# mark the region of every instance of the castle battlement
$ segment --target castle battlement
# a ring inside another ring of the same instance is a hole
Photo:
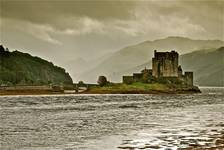
[[[165,59],[163,58],[169,59],[173,59],[177,57],[178,57],[179,54],[175,51],[167,52],[157,52],[157,50],[154,50],[154,58],[159,59]]]

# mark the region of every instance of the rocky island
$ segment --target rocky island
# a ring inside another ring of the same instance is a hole
[[[200,93],[200,89],[193,84],[193,72],[184,72],[178,62],[179,55],[176,51],[166,52],[157,52],[155,49],[154,54],[154,58],[152,58],[152,69],[146,69],[148,68],[143,69],[140,73],[135,73],[131,76],[123,76],[123,80],[122,83],[111,83],[107,81],[106,77],[102,76],[99,77],[98,82],[99,85],[92,86],[82,93],[101,94],[145,94],[168,93]]]

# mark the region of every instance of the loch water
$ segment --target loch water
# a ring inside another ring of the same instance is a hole
[[[129,95],[82,95],[26,96],[4,96],[0,97],[0,149],[5,150],[94,150],[145,149],[150,150],[159,149],[170,150],[183,149],[188,147],[197,146],[205,149],[217,146],[216,140],[224,136],[224,88],[201,88],[202,93],[196,94],[169,94]]]

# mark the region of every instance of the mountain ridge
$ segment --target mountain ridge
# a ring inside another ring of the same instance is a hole
[[[179,56],[179,63],[185,71],[193,71],[194,73],[194,80],[195,84],[202,86],[224,86],[224,58],[224,47],[221,47],[217,49],[206,49],[200,50],[185,54]],[[137,66],[133,68],[129,68],[128,70],[121,71],[116,75],[121,78],[122,75],[129,75],[133,73],[134,72],[140,72],[144,67],[151,68],[152,63],[153,62],[149,61],[145,63]]]
[[[102,75],[108,76],[111,80],[112,81],[117,82],[121,80],[121,76],[118,80],[118,77],[114,77],[117,73],[128,69],[128,68],[132,68],[150,61],[153,56],[153,53],[156,48],[159,51],[166,51],[175,50],[179,52],[180,54],[184,54],[201,49],[205,49],[218,48],[222,46],[224,46],[224,41],[218,40],[193,40],[189,38],[181,37],[167,37],[167,38],[155,40],[153,41],[145,41],[134,45],[128,46],[118,51],[117,51],[107,59],[103,61],[99,65],[94,68],[79,75],[78,79],[83,80],[89,82],[96,82],[97,76]]]

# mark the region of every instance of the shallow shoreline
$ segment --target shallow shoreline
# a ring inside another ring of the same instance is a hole
[[[9,96],[24,95],[51,95],[66,94],[63,92],[58,92],[47,90],[0,90],[0,96]]]
[[[25,95],[77,95],[81,94],[83,95],[100,94],[194,94],[201,93],[201,91],[188,90],[184,91],[167,91],[149,90],[135,90],[117,91],[93,91],[89,90],[77,93],[69,92],[57,92],[53,91],[37,90],[11,90],[9,91],[0,91],[0,96],[8,96]]]
[[[193,94],[202,93],[199,91],[160,91],[152,90],[148,91],[132,90],[128,91],[129,90],[125,91],[86,91],[79,94]]]

